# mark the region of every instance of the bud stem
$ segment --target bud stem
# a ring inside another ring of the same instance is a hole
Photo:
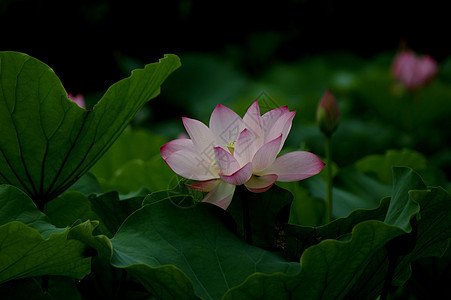
[[[326,162],[327,182],[326,204],[326,216],[325,220],[327,224],[328,223],[332,221],[332,210],[333,206],[332,199],[332,165],[332,152],[331,139],[331,135],[325,135],[325,150],[326,158],[327,164]]]

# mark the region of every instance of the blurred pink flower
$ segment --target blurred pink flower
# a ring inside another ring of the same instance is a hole
[[[178,136],[177,138],[180,139],[189,139],[189,137],[185,132],[181,132]]]
[[[416,56],[414,52],[410,50],[404,50],[399,52],[395,58],[392,65],[392,73],[395,78],[405,86],[406,86],[408,90],[412,91],[426,84],[434,77],[438,70],[438,67],[436,62],[433,58],[428,55]]]
[[[236,186],[244,184],[249,191],[259,193],[268,190],[276,181],[298,181],[315,175],[323,169],[324,163],[314,154],[303,151],[296,151],[277,157],[290,131],[295,112],[290,112],[287,106],[281,107],[270,111],[261,116],[256,100],[249,108],[243,118],[239,117],[235,112],[222,105],[217,105],[211,115],[208,127],[200,121],[188,118],[182,118],[185,127],[191,139],[177,139],[170,142],[161,147],[161,155],[172,170],[180,176],[198,181],[188,186],[198,190],[208,193],[202,201],[212,203],[224,209],[228,207],[232,199]]]
[[[75,96],[70,93],[68,93],[68,98],[75,102],[78,106],[85,109],[86,108],[84,98],[82,94],[79,94],[75,95]]]

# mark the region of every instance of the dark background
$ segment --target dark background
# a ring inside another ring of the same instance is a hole
[[[154,62],[165,53],[208,52],[220,53],[233,58],[245,71],[256,77],[265,66],[275,61],[293,61],[307,54],[316,54],[334,51],[350,51],[362,57],[369,57],[383,51],[395,51],[403,41],[417,52],[430,54],[439,61],[445,58],[451,51],[445,45],[449,36],[448,13],[445,7],[426,2],[419,4],[409,1],[344,1],[284,0],[270,3],[253,1],[197,1],[191,0],[141,1],[136,0],[118,1],[72,1],[0,0],[0,50],[12,50],[28,53],[52,67],[61,79],[67,90],[73,93],[88,93],[105,89],[124,76],[117,63],[119,56],[125,55],[147,63]],[[272,53],[263,60],[255,59],[255,48]]]

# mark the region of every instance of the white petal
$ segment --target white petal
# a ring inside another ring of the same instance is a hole
[[[216,188],[207,194],[202,201],[204,202],[208,202],[216,205],[220,207],[225,210],[226,210],[232,200],[235,189],[235,185],[232,185],[222,181],[220,181]]]
[[[280,150],[280,146],[282,141],[282,133],[279,137],[263,145],[255,154],[252,161],[253,168],[254,172],[258,172],[263,170],[267,168],[272,164],[273,164]]]
[[[259,107],[257,101],[254,101],[252,105],[249,108],[243,118],[243,123],[244,127],[250,130],[254,135],[258,142],[259,147],[263,144],[264,138],[264,134],[261,116]]]
[[[270,188],[271,188],[275,181],[277,180],[278,176],[274,174],[267,174],[269,175],[259,176],[252,176],[245,184],[246,188],[250,191],[256,193],[261,193],[266,191]]]
[[[273,164],[266,169],[258,173],[258,175],[276,174],[278,177],[277,181],[296,181],[304,179],[310,177],[319,173],[324,167],[324,163],[315,155],[309,152],[301,151],[294,151],[281,156],[276,159]]]
[[[263,128],[265,133],[268,133],[278,119],[284,114],[289,112],[289,110],[287,106],[282,106],[284,107],[277,108],[270,111],[269,111],[262,116],[262,122]]]
[[[291,129],[292,123],[293,118],[294,118],[296,112],[292,111],[284,114],[277,120],[267,134],[265,138],[265,142],[271,141],[272,140],[276,138],[281,134],[282,134],[282,140],[279,151],[282,148],[285,141]]]
[[[220,147],[214,147],[215,159],[217,166],[222,173],[228,175],[232,174],[241,168],[238,162],[232,154]]]
[[[219,179],[210,179],[212,180],[200,181],[196,182],[192,184],[188,184],[186,185],[196,190],[204,192],[209,192],[213,190],[217,187],[221,180]]]
[[[258,143],[256,138],[254,134],[248,129],[244,129],[239,135],[235,146],[233,155],[241,166],[243,166],[249,162],[251,162],[254,156],[258,149]]]
[[[215,137],[218,145],[223,146],[228,143],[236,141],[242,125],[242,121],[241,117],[237,115],[234,111],[220,104],[216,106],[216,107],[212,113],[210,119],[209,126]]]
[[[194,152],[194,145],[192,141],[192,140],[184,138],[180,139],[176,139],[169,142],[164,145],[160,148],[161,156],[162,154],[163,159],[165,159],[170,155],[175,152],[181,150],[186,149],[190,150]]]
[[[214,153],[213,148],[216,144],[215,138],[213,134],[209,128],[204,124],[197,120],[183,117],[182,120],[185,127],[196,149],[198,154],[205,160],[209,160],[214,158]]]
[[[224,181],[230,184],[236,185],[240,185],[245,183],[251,178],[252,174],[252,163],[249,163],[244,166],[232,174],[230,175],[224,175],[220,173],[219,174],[220,178]]]
[[[168,156],[165,160],[169,167],[176,173],[181,176],[189,179],[198,180],[208,180],[213,179],[219,177],[217,168],[214,168],[214,165],[212,161],[207,161],[205,160],[195,152],[188,150],[180,150],[175,152]]]

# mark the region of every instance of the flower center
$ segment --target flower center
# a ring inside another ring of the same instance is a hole
[[[225,146],[229,149],[229,150],[232,155],[234,154],[234,150],[236,142],[237,141],[234,141],[229,143]]]

